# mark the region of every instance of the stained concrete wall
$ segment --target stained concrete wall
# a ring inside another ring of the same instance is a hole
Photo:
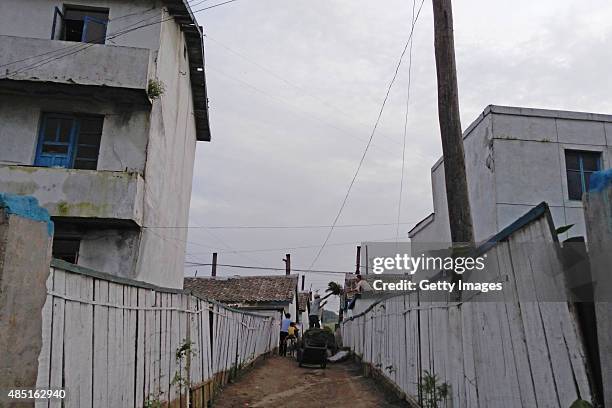
[[[100,98],[88,98],[72,94],[55,93],[45,98],[0,93],[0,143],[3,147],[0,151],[0,165],[5,164],[33,165],[38,137],[42,112],[65,112],[98,115],[104,116],[100,150],[97,170],[144,172],[149,125],[150,106],[133,103],[121,103],[116,100],[100,100]]]
[[[86,51],[78,52],[73,42],[45,39],[37,39],[0,35],[0,66],[7,67],[11,75],[11,80],[24,80],[42,82],[118,87],[136,89],[146,92],[148,82],[149,50],[142,48],[114,46],[110,47],[102,44],[88,44]],[[31,56],[46,54],[50,56],[45,64],[37,64],[38,60],[32,60]],[[75,52],[68,58],[50,58],[65,53],[67,49]],[[23,61],[18,63],[10,64],[15,61]]]
[[[182,227],[187,225],[196,141],[192,94],[184,35],[173,19],[121,36],[106,44],[149,49],[148,77],[158,79],[163,82],[165,90],[160,98],[145,104],[125,101],[120,95],[112,98],[105,97],[102,86],[90,100],[73,92],[78,86],[59,92],[50,92],[42,98],[16,94],[15,90],[0,96],[0,144],[8,147],[0,152],[0,164],[16,164],[29,165],[33,164],[41,111],[59,111],[103,114],[105,118],[99,159],[98,170],[135,171],[143,175],[142,204],[142,226]],[[81,245],[79,263],[105,272],[134,278],[167,287],[182,288],[186,234],[186,228],[147,228],[131,233],[129,239],[120,238],[123,231],[107,227],[89,232],[106,234],[104,238],[88,240],[86,235]],[[46,0],[32,0],[25,9],[19,0],[10,0],[0,3],[0,35],[5,35],[44,39],[50,38],[54,5],[62,6],[61,2]],[[110,12],[109,34],[148,18],[147,23],[169,18],[159,1],[117,1],[87,1],[87,6],[108,7]],[[133,269],[127,270],[128,265],[133,265]],[[116,258],[117,262],[105,262]],[[22,185],[13,188],[27,188]]]
[[[113,219],[137,225],[142,225],[143,208],[144,180],[138,173],[99,171],[73,169],[15,166],[0,166],[0,191],[9,191],[16,194],[36,196],[42,205],[55,217],[69,217],[107,219]]]
[[[196,144],[196,132],[193,117],[193,104],[189,74],[189,68],[183,33],[173,21],[161,23],[161,32],[160,45],[155,76],[165,84],[165,91],[161,98],[153,102],[145,175],[144,224],[151,227],[185,227],[188,222]],[[177,288],[182,287],[185,249],[187,236],[187,228],[148,228],[143,230],[137,269],[137,278],[147,280],[162,286]]]
[[[126,29],[135,24],[140,25],[151,22],[161,18],[160,2],[156,0],[112,0],[108,1],[98,0],[75,1],[69,2],[49,0],[28,0],[25,8],[23,0],[3,0],[0,4],[0,35],[5,35],[30,38],[51,39],[54,11],[55,7],[63,8],[65,3],[73,5],[83,5],[89,7],[109,8],[108,33],[116,33]],[[159,49],[159,25],[153,25],[130,32],[112,39],[112,44],[122,46],[155,49]]]
[[[604,406],[612,406],[612,340],[612,280],[611,270],[612,260],[612,168],[605,172],[601,172],[592,178],[592,190],[584,196],[584,200],[587,234],[589,242],[589,256],[592,268],[591,272],[594,282],[595,310],[597,322],[597,331],[602,378],[604,399]]]
[[[477,121],[468,128],[464,134],[464,144],[466,171],[468,179],[469,195],[475,235],[477,241],[485,238],[496,232],[497,224],[495,209],[495,194],[493,194],[495,187],[495,164],[494,159],[492,122],[490,117],[482,115]],[[434,211],[433,220],[412,231],[410,235],[413,242],[430,244],[443,243],[450,243],[451,239],[447,204],[444,163],[441,158],[432,168],[433,203]]]
[[[2,356],[0,360],[0,389],[5,390],[16,388],[34,387],[36,383],[38,364],[38,358],[42,344],[42,310],[46,297],[46,281],[49,274],[49,266],[51,255],[51,239],[53,227],[45,210],[39,207],[32,197],[12,197],[0,194],[0,348]],[[0,398],[0,406],[4,406],[2,400],[3,394]],[[28,406],[28,405],[11,405],[9,406]]]
[[[612,116],[583,113],[521,108],[489,106],[464,133],[464,141],[470,200],[476,241],[482,241],[505,227],[539,203],[545,201],[549,204],[554,223],[558,226],[576,224],[567,233],[561,234],[560,239],[586,235],[582,203],[568,199],[565,160],[565,149],[602,152],[604,168],[612,165]],[[434,221],[413,230],[410,236],[414,242],[448,242],[450,237],[443,164],[440,159],[432,169],[432,183],[434,202]]]

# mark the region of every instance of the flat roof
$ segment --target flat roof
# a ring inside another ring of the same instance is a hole
[[[408,233],[409,238],[412,238],[416,233],[420,231],[428,225],[434,220],[435,214],[433,211],[431,214],[424,218],[415,225]]]

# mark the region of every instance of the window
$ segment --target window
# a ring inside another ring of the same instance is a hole
[[[58,7],[55,8],[53,25],[51,38],[69,41],[104,44],[105,43],[109,12],[108,9],[88,8],[83,8],[66,6],[62,13]]]
[[[583,193],[589,190],[590,178],[591,174],[601,169],[601,152],[566,150],[565,155],[568,190],[568,196],[570,200],[581,200]]]
[[[96,170],[97,166],[103,122],[103,117],[95,116],[83,116],[49,113],[45,113],[42,118],[40,132],[35,161],[35,166],[52,167],[59,167]]]
[[[52,249],[52,257],[63,260],[70,263],[75,264],[78,262],[78,258],[80,246],[80,239],[76,238],[54,237]]]

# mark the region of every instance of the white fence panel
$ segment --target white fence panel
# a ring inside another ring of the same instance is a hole
[[[503,294],[481,293],[470,301],[454,302],[433,302],[430,295],[418,292],[384,297],[342,324],[343,342],[365,363],[370,365],[410,396],[419,398],[417,385],[427,371],[450,385],[450,395],[445,406],[454,408],[527,407],[533,406],[566,408],[577,399],[591,400],[591,387],[587,373],[586,355],[571,306],[564,298],[566,287],[558,244],[547,207],[541,204],[507,230],[495,237],[494,244],[483,247],[488,257],[498,262],[486,271],[486,280],[481,276],[464,277],[473,281],[504,281]],[[536,301],[547,300],[549,296],[557,301]]]
[[[234,310],[217,303],[204,300],[178,290],[166,289],[103,274],[54,260],[47,285],[48,295],[43,311],[43,341],[39,362],[38,388],[65,388],[69,398],[62,403],[67,407],[142,407],[156,400],[178,407],[204,407],[210,399],[215,387],[209,383],[227,381],[230,369],[239,368],[276,347],[271,341],[279,333],[269,317]],[[63,404],[58,400],[36,402],[37,407],[59,407]],[[196,391],[198,400],[189,402],[190,396]]]

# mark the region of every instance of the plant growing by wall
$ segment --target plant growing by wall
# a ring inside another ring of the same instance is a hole
[[[191,356],[195,355],[195,351],[193,349],[194,342],[183,339],[181,345],[176,349],[175,356],[176,361],[179,368],[175,373],[170,383],[179,387],[182,394],[182,388],[186,388],[188,392],[191,385],[189,374]],[[184,372],[181,372],[180,367],[183,367]]]
[[[161,97],[165,91],[165,86],[162,81],[161,81],[157,79],[150,79],[148,83],[147,94],[148,96],[151,100],[155,100]]]
[[[426,369],[418,385],[420,406],[424,408],[441,408],[442,406],[446,406],[446,402],[450,392],[450,386],[447,382],[439,383],[439,379],[436,374],[433,374]],[[444,405],[440,404],[444,401]]]
[[[163,392],[159,392],[157,395],[153,394],[149,394],[146,399],[143,406],[145,408],[162,408],[163,404],[160,398],[161,398],[161,394],[163,394]]]

